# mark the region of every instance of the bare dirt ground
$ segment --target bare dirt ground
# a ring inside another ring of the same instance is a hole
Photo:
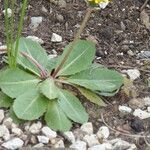
[[[141,51],[150,50],[150,31],[142,23],[140,17],[140,8],[143,4],[145,0],[114,0],[107,8],[92,15],[81,37],[85,39],[92,37],[97,41],[97,50],[95,60],[96,61],[110,68],[120,71],[132,68],[137,68],[141,74],[140,78],[134,81],[135,90],[137,94],[136,97],[138,98],[142,98],[150,95],[150,89],[148,86],[148,78],[150,78],[150,65],[148,61],[144,59],[140,60],[137,58],[137,54],[141,52]],[[84,16],[87,7],[85,2],[81,0],[77,0],[73,2],[71,0],[67,0],[67,4],[65,8],[62,8],[45,0],[29,0],[29,4],[24,26],[23,33],[24,36],[30,35],[34,35],[44,40],[43,46],[50,54],[52,49],[55,49],[60,55],[64,46],[72,40]],[[108,107],[104,108],[100,108],[84,100],[82,100],[88,111],[90,115],[90,121],[93,122],[95,129],[99,126],[103,124],[103,120],[100,120],[102,111],[107,124],[113,128],[122,132],[123,133],[138,134],[137,128],[142,128],[143,134],[148,134],[150,131],[150,126],[149,119],[144,120],[140,120],[130,115],[123,116],[119,113],[118,108],[119,105],[127,104],[133,97],[131,96],[126,96],[121,90],[116,96],[108,98],[104,97],[103,99],[108,103]],[[115,138],[120,137],[125,140],[135,143],[139,149],[146,149],[146,145],[144,139],[140,138],[135,138],[122,135],[117,132],[112,131],[111,138]],[[34,31],[29,28],[30,20],[32,16],[41,16],[44,18],[42,24],[38,28],[38,30]],[[5,43],[4,29],[3,27],[4,19],[2,14],[0,14],[0,42]],[[63,37],[63,42],[59,43],[52,43],[51,40],[52,33],[57,33]],[[145,10],[150,17],[150,4],[149,7],[145,7]],[[43,13],[42,7],[45,7],[48,11]],[[4,5],[0,4],[0,10],[3,10],[3,6]],[[59,19],[58,15],[62,15],[64,17]],[[97,57],[101,57],[101,59],[96,59]],[[16,11],[16,15],[18,15],[18,11]],[[76,123],[74,126],[78,126]],[[136,128],[135,126],[139,126]]]

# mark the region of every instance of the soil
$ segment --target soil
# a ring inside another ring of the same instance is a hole
[[[149,62],[145,59],[138,59],[136,55],[142,51],[150,50],[150,32],[142,23],[140,17],[140,8],[143,4],[145,0],[113,0],[109,6],[105,9],[101,11],[98,11],[92,15],[84,31],[80,37],[84,39],[93,37],[97,42],[97,51],[95,57],[95,62],[101,63],[109,68],[115,69],[121,72],[126,69],[135,68],[139,69],[141,76],[140,78],[134,81],[134,85],[136,93],[136,97],[143,97],[150,96],[150,89],[148,86],[148,78],[150,78],[150,67]],[[60,54],[61,54],[65,45],[71,41],[72,41],[77,30],[79,25],[83,19],[87,8],[86,3],[82,0],[66,0],[67,4],[65,8],[62,8],[45,0],[29,0],[29,4],[27,14],[25,18],[25,23],[23,31],[24,36],[30,35],[34,35],[44,40],[44,44],[42,45],[47,51],[49,54],[54,49]],[[103,97],[104,101],[109,105],[105,108],[100,108],[86,101],[85,102],[85,98],[81,97],[82,101],[90,115],[90,121],[93,122],[95,131],[96,131],[99,126],[104,124],[101,118],[101,112],[103,112],[104,118],[108,125],[115,129],[124,133],[137,134],[142,131],[144,135],[150,133],[150,128],[149,119],[142,121],[130,115],[121,115],[118,110],[118,106],[121,105],[126,104],[133,98],[132,95],[128,96],[124,94],[123,90],[120,90],[116,96],[107,98]],[[111,131],[111,138],[115,138],[120,137],[124,140],[135,143],[139,149],[146,150],[146,144],[143,138],[136,138],[130,137]],[[30,20],[32,16],[42,16],[44,19],[41,25],[34,31],[29,28]],[[4,29],[3,25],[4,21],[3,15],[0,14],[0,42],[4,44],[5,42]],[[57,33],[63,37],[63,42],[59,43],[52,43],[51,40],[52,33]],[[145,11],[150,15],[150,4],[149,7],[145,7]],[[2,12],[3,8],[2,1],[0,4],[0,12]],[[43,12],[42,9],[43,5],[49,12]],[[64,19],[59,19],[57,15],[62,15]],[[19,10],[17,10],[15,15],[19,15]],[[129,51],[132,51],[133,55],[129,55]],[[78,126],[76,123],[74,126]]]

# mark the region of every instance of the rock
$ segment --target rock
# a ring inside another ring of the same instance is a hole
[[[80,127],[81,131],[86,132],[84,133],[91,135],[89,134],[93,134],[93,126],[91,122],[86,122],[88,123],[84,123],[81,127],[81,129]]]
[[[54,146],[56,148],[65,148],[65,146],[63,140],[59,140]]]
[[[39,133],[42,126],[41,122],[36,122],[38,123],[34,123],[29,127],[29,131],[33,134],[35,134]]]
[[[43,6],[42,7],[42,11],[46,13],[49,11]]]
[[[46,127],[43,127],[41,131],[42,131],[42,133],[46,136],[51,140],[51,139],[56,138],[57,134],[57,133],[49,128],[50,127],[44,126]]]
[[[150,58],[150,51],[141,51],[143,52],[139,53],[137,57],[142,59],[145,58]]]
[[[31,39],[31,40],[36,42],[40,44],[44,44],[44,41],[41,39],[35,36],[28,36],[25,38],[30,39]]]
[[[114,150],[125,150],[131,146],[128,142],[121,140],[119,140],[114,144],[113,149]]]
[[[150,114],[150,107],[147,107],[147,110]]]
[[[55,33],[53,33],[51,38],[51,42],[62,42],[62,37],[59,35]]]
[[[12,118],[9,117],[9,118],[4,119],[3,124],[4,125],[9,129],[13,128],[12,127],[12,125],[13,121]]]
[[[49,143],[49,138],[45,136],[37,136],[39,142],[45,144]]]
[[[65,135],[65,137],[66,135],[68,139],[73,143],[75,142],[75,137],[73,133],[74,132],[68,131],[64,133]]]
[[[98,145],[99,143],[99,142],[95,134],[90,134],[92,135],[85,135],[83,138],[83,139],[87,144],[90,148],[91,147],[95,145]]]
[[[7,129],[5,125],[0,125],[0,137],[2,137],[5,141],[10,139],[10,133],[8,129]]]
[[[38,17],[31,17],[31,22],[29,26],[31,29],[35,29],[42,23],[43,19],[44,18],[40,16]]]
[[[131,144],[130,148],[126,149],[129,150],[137,150],[137,148],[135,144]]]
[[[112,145],[108,143],[106,143],[102,144],[96,145],[90,148],[87,149],[89,150],[112,150]]]
[[[140,73],[138,69],[129,69],[127,70],[126,71],[126,72],[129,76],[131,80],[134,80],[140,77]]]
[[[0,109],[0,124],[2,122],[5,116],[4,115],[4,110]]]
[[[64,21],[64,17],[60,14],[56,14],[56,18],[59,22],[63,22]]]
[[[120,112],[125,113],[131,113],[132,111],[132,109],[130,107],[124,106],[119,105],[119,108],[118,108]]]
[[[150,97],[145,97],[143,100],[144,105],[146,106],[150,106]]]
[[[74,133],[76,139],[80,141],[81,139],[82,141],[83,137],[87,134],[80,129],[75,129],[73,133]]]
[[[4,54],[7,53],[7,46],[5,45],[1,45],[0,48],[0,54]]]
[[[127,53],[128,55],[133,56],[134,56],[134,52],[132,50],[128,50]]]
[[[12,133],[13,133],[18,136],[19,136],[23,133],[21,129],[17,128],[12,128]]]
[[[2,144],[2,146],[9,150],[14,150],[18,149],[22,147],[24,143],[20,138],[15,138],[13,139],[8,141]]]
[[[141,119],[145,119],[150,118],[150,113],[147,112],[140,109],[135,109],[135,112],[134,110],[133,115],[139,117]]]
[[[9,18],[12,16],[12,11],[9,7],[7,10],[8,19]],[[3,10],[3,14],[6,15],[6,10]]]
[[[35,148],[40,148],[44,146],[44,144],[43,143],[39,143],[33,146]]]
[[[64,0],[58,0],[58,4],[61,8],[65,8],[66,6],[66,1]]]
[[[70,148],[72,148],[76,150],[86,150],[86,143],[83,141],[79,141],[81,140],[77,141],[70,146]]]
[[[108,138],[110,134],[109,129],[107,126],[104,126],[100,127],[97,133],[97,137],[100,139],[104,139],[102,138],[107,139]]]
[[[129,103],[128,103],[131,108],[135,109],[144,107],[144,104],[142,99],[140,98],[134,98],[130,100]]]

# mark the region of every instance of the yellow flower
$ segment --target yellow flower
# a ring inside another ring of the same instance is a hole
[[[110,1],[108,0],[87,0],[90,2],[97,4],[104,3],[108,3]]]

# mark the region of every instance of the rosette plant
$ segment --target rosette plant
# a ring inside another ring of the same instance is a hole
[[[16,44],[18,47],[18,51],[16,59],[16,65],[13,67],[7,65],[1,70],[0,75],[0,86],[1,90],[0,97],[0,106],[6,108],[10,107],[11,112],[13,112],[13,116],[22,120],[35,120],[43,116],[48,126],[54,130],[65,131],[69,130],[72,126],[72,122],[83,123],[88,121],[88,115],[85,109],[79,99],[75,96],[71,90],[70,86],[75,88],[90,101],[98,105],[102,106],[106,105],[98,95],[111,96],[118,92],[119,88],[123,83],[123,77],[117,72],[113,70],[108,69],[99,64],[92,63],[94,59],[96,49],[94,43],[90,41],[84,40],[80,40],[79,36],[87,22],[90,12],[89,14],[89,10],[73,42],[65,47],[62,55],[56,58],[49,58],[45,50],[38,43],[23,37],[16,41],[12,46],[12,50],[11,52],[12,56],[15,56]]]

